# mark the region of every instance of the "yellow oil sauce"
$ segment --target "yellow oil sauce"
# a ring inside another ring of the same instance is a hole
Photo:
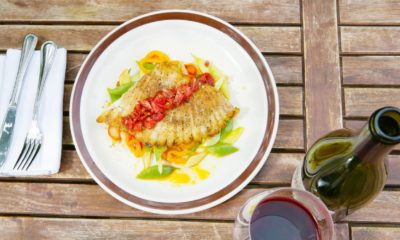
[[[191,178],[187,173],[180,171],[175,171],[168,177],[168,181],[173,182],[171,183],[182,184],[187,184],[191,182]]]
[[[197,166],[196,166],[192,168],[194,169],[193,170],[197,173],[197,175],[200,180],[204,180],[209,177],[210,173],[210,172],[204,169]]]
[[[194,171],[195,175],[197,175],[195,179],[193,179],[194,176],[184,171],[180,170],[175,171],[166,179],[170,182],[176,184],[195,184],[197,179],[200,180],[204,180],[208,178],[210,174],[210,172],[204,169],[197,166],[190,168]]]

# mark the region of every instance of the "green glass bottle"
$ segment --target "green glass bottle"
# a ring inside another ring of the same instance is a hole
[[[400,140],[400,109],[395,107],[384,107],[374,112],[369,119],[366,125],[358,132],[348,129],[342,129],[334,131],[320,138],[309,150],[305,156],[303,164],[297,169],[292,182],[292,186],[310,191],[321,199],[332,212],[334,220],[338,220],[369,203],[375,198],[384,187],[387,177],[387,166],[386,157]]]

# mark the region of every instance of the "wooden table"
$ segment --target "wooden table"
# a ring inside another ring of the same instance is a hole
[[[23,36],[29,32],[36,33],[42,41],[50,39],[69,50],[64,102],[64,125],[62,167],[58,174],[46,177],[0,179],[0,239],[230,239],[234,220],[239,208],[250,196],[269,188],[289,185],[294,168],[299,164],[307,148],[322,134],[342,126],[359,128],[375,108],[387,105],[400,106],[400,0],[259,0],[249,1],[221,0],[217,1],[207,0],[198,1],[180,0],[163,1],[149,0],[145,1],[111,0],[100,1],[72,0],[47,1],[37,0],[0,0],[0,51],[20,46]],[[266,164],[256,178],[234,198],[212,209],[190,215],[166,216],[146,213],[129,207],[112,198],[92,180],[83,167],[74,149],[71,137],[68,120],[69,99],[73,82],[82,62],[95,43],[117,25],[131,18],[150,11],[168,8],[197,10],[215,15],[232,23],[250,37],[262,51],[271,66],[276,79],[280,95],[281,113],[279,132],[272,152]],[[337,239],[400,239],[400,147],[388,157],[391,165],[386,188],[373,203],[336,225]]]

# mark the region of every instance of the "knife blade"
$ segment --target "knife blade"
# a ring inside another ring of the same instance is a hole
[[[7,157],[9,148],[11,146],[11,142],[13,134],[15,121],[16,113],[16,105],[10,105],[7,110],[7,113],[2,125],[2,130],[0,138],[0,167],[3,165]]]
[[[23,80],[27,69],[35,49],[37,42],[38,38],[33,34],[29,34],[25,36],[23,44],[16,78],[7,111],[6,110],[6,115],[0,128],[1,129],[0,138],[0,169],[7,159],[8,154],[12,141],[13,134],[16,116],[16,111]]]

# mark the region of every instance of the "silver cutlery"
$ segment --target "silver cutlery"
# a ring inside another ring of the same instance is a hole
[[[13,90],[7,110],[6,115],[1,126],[0,145],[0,168],[2,167],[7,158],[9,150],[12,140],[13,133],[16,116],[16,111],[23,80],[35,48],[37,43],[37,37],[33,34],[28,34],[25,38],[23,43],[19,65],[17,74]]]
[[[43,136],[41,131],[38,125],[38,116],[40,101],[42,94],[47,78],[49,72],[53,63],[55,55],[57,49],[57,45],[51,41],[47,41],[42,45],[40,55],[40,71],[38,87],[34,105],[33,115],[31,127],[28,132],[24,144],[23,148],[13,168],[19,170],[28,170],[35,158],[40,149],[42,144]]]

